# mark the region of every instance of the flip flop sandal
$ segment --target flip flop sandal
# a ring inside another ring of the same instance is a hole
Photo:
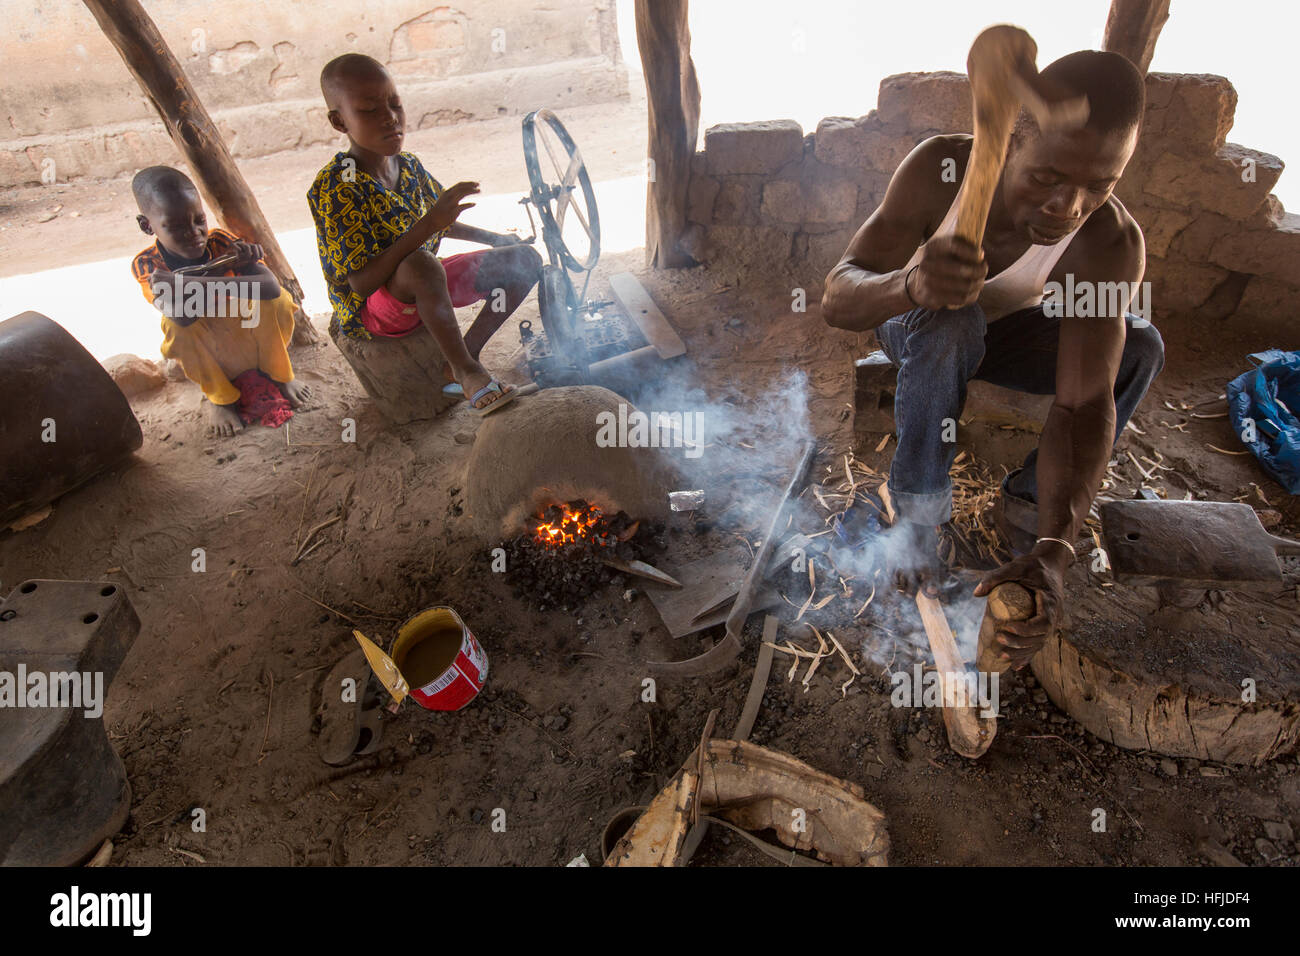
[[[373,674],[361,650],[357,649],[338,662],[330,672],[322,687],[321,726],[317,741],[319,755],[324,762],[332,766],[342,766],[348,763],[359,753],[370,753],[377,747],[382,728],[379,719],[378,697],[370,691]],[[342,700],[343,681],[349,678],[355,681],[356,701]]]
[[[481,418],[498,410],[511,402],[516,397],[517,389],[512,388],[507,391],[498,380],[494,379],[474,394],[470,400],[471,407],[475,407],[475,413]],[[494,390],[501,396],[488,405],[480,408],[474,406],[476,402]]]
[[[453,382],[442,386],[442,394],[449,398],[453,398],[464,399],[464,389],[459,383]]]

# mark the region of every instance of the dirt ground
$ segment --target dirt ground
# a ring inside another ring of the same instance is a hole
[[[105,720],[134,787],[130,820],[115,841],[114,865],[563,864],[580,853],[597,862],[603,825],[620,808],[647,800],[681,765],[715,706],[720,729],[734,725],[749,685],[758,641],[754,619],[741,661],[711,680],[659,680],[655,704],[640,701],[646,660],[690,657],[716,640],[718,632],[672,641],[645,596],[611,584],[574,611],[533,612],[487,564],[488,543],[475,538],[465,508],[463,475],[477,420],[462,406],[431,422],[392,427],[371,406],[336,348],[323,335],[320,344],[294,352],[295,367],[320,398],[280,430],[252,428],[225,442],[202,437],[198,389],[175,382],[134,402],[146,439],[135,457],[57,502],[49,519],[21,533],[0,532],[0,578],[5,592],[25,578],[107,579],[127,585],[143,627],[110,691]],[[752,739],[859,784],[888,818],[893,863],[1013,865],[1296,864],[1295,829],[1300,828],[1300,767],[1294,754],[1255,770],[1121,751],[1085,732],[1053,707],[1029,675],[1007,679],[996,743],[977,764],[951,753],[937,712],[891,708],[887,680],[868,673],[841,695],[848,668],[829,661],[804,690],[778,656]],[[806,372],[819,477],[851,448],[852,361],[864,345],[822,323],[815,308],[792,314],[786,289],[722,288],[705,270],[650,274],[639,251],[603,257],[591,288],[600,297],[614,271],[636,272],[686,341],[697,385],[714,400],[758,403],[794,367]],[[486,649],[492,665],[484,693],[462,712],[434,714],[407,703],[385,725],[379,751],[335,770],[317,756],[314,720],[327,670],[354,647],[353,627],[387,643],[401,618],[440,602],[458,608]],[[1258,488],[1283,516],[1273,533],[1300,537],[1300,507],[1246,458],[1209,453],[1204,443],[1233,447],[1225,420],[1196,420],[1185,435],[1163,427],[1164,402],[1212,400],[1243,366],[1245,349],[1227,329],[1156,319],[1166,336],[1169,363],[1140,410],[1120,449],[1158,449],[1175,468],[1166,484],[1172,498],[1187,490],[1224,501]],[[22,195],[4,197],[9,249],[37,236],[88,257],[132,250],[89,228],[96,215],[121,217],[120,195],[75,229],[25,215]],[[675,515],[664,535],[670,554],[682,561],[708,553],[738,531],[755,541],[762,528],[713,521],[742,490],[712,488],[705,515]],[[590,165],[605,175],[631,175],[639,168],[640,142],[610,129],[611,107],[571,125]],[[1195,611],[1203,628],[1262,627],[1294,643],[1298,605],[1232,595],[1219,609]],[[270,188],[291,169],[318,167],[320,158],[292,155],[246,164],[275,226],[293,221],[302,190]],[[514,382],[526,381],[516,319],[537,319],[532,297],[490,345],[485,359]],[[700,849],[697,864],[772,864],[741,841],[714,833]],[[337,513],[321,547],[291,567],[301,532]],[[755,451],[754,466],[773,497],[790,468]],[[1112,596],[1134,615],[1149,612],[1145,596],[1117,587]],[[1085,567],[1075,566],[1071,590],[1093,587]],[[356,419],[356,443],[339,440],[344,417]],[[886,469],[891,447],[858,456]],[[196,547],[206,549],[206,573],[190,570]],[[1106,832],[1091,828],[1097,806],[1107,810]],[[194,808],[205,810],[206,832],[190,828]],[[83,184],[67,187],[86,199],[103,192]],[[847,648],[859,646],[864,634],[839,632]]]

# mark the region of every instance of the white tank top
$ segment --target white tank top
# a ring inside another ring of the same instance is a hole
[[[1014,312],[1041,304],[1045,286],[1056,264],[1081,229],[1076,229],[1054,245],[1033,244],[1012,264],[985,282],[977,301],[983,310],[987,321],[994,321]],[[955,223],[957,212],[957,203],[955,198],[944,219],[935,231],[936,235],[951,229]],[[908,263],[908,268],[920,261],[921,249],[919,248]]]

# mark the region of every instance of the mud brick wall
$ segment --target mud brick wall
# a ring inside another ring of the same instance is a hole
[[[145,6],[237,159],[257,157],[292,148],[335,145],[343,141],[328,125],[317,80],[326,61],[346,51],[376,56],[394,74],[406,106],[409,130],[520,113],[545,105],[553,109],[614,100],[627,96],[627,73],[618,44],[614,0],[553,0],[542,6],[508,0],[465,0],[453,7],[426,0],[392,0],[370,4],[340,0],[222,0],[156,0]],[[0,130],[0,187],[79,178],[112,176],[154,163],[180,164],[181,158],[142,91],[81,0],[42,0],[38,3],[8,3],[0,56],[5,71]]]
[[[727,278],[736,280],[777,273],[817,290],[859,226],[879,204],[895,167],[917,143],[936,133],[972,131],[969,84],[964,74],[939,72],[894,75],[881,82],[877,109],[860,118],[827,117],[808,136],[791,120],[719,125],[706,130],[704,148],[693,157],[685,246],[691,254]],[[1286,213],[1270,192],[1284,168],[1279,157],[1226,142],[1238,96],[1228,80],[1220,76],[1152,73],[1147,77],[1147,110],[1139,146],[1115,193],[1145,229],[1154,319],[1196,313],[1247,323],[1259,331],[1261,343],[1295,348],[1300,338],[1300,216]]]

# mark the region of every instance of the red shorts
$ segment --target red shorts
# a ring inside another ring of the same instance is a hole
[[[384,285],[367,297],[359,316],[364,328],[372,334],[388,337],[399,337],[410,333],[421,324],[415,304],[399,301]],[[454,308],[471,305],[486,298],[485,294],[477,290],[476,281],[483,255],[490,250],[485,249],[451,256],[441,260],[446,276],[450,300]]]

